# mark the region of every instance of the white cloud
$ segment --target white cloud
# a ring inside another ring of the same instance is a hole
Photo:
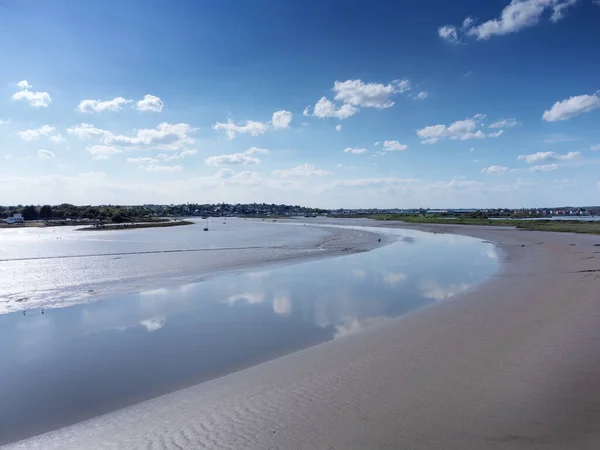
[[[122,152],[122,150],[118,148],[113,146],[97,145],[92,145],[94,146],[89,146],[85,149],[91,154],[92,159],[101,160],[109,159],[110,157],[114,155]]]
[[[546,110],[543,115],[543,120],[550,122],[567,120],[580,114],[590,112],[596,109],[600,108],[600,91],[592,95],[584,95],[574,96],[562,101],[556,102],[550,110]]]
[[[284,129],[288,128],[292,120],[293,116],[291,112],[284,110],[273,113],[272,120],[272,125],[274,129]]]
[[[163,108],[164,104],[160,98],[156,96],[152,95],[145,95],[144,98],[136,103],[136,110],[144,112],[148,111],[151,112],[161,112]]]
[[[404,144],[399,143],[399,142],[394,140],[390,141],[387,140],[383,142],[383,147],[384,151],[403,151],[409,148],[408,147],[408,146]]]
[[[421,91],[414,97],[419,100],[423,100],[427,98],[428,96],[428,92],[424,91]]]
[[[349,104],[344,104],[337,109],[336,105],[325,97],[322,97],[315,106],[313,110],[313,115],[319,118],[328,118],[345,119],[352,116],[357,113],[359,109]]]
[[[38,140],[42,136],[48,136],[55,131],[55,127],[53,127],[48,125],[44,125],[37,129],[33,129],[21,131],[16,133],[23,139],[27,141]]]
[[[331,173],[324,170],[318,169],[312,164],[306,163],[298,166],[288,170],[277,170],[273,171],[273,174],[286,178],[291,177],[300,177],[323,176],[330,175]]]
[[[239,134],[249,134],[253,136],[257,136],[262,135],[266,132],[268,126],[263,123],[254,121],[246,121],[245,124],[235,124],[230,118],[227,123],[217,123],[213,125],[213,129],[217,131],[224,131],[229,139],[233,139]]]
[[[350,153],[355,155],[367,153],[368,151],[367,149],[363,148],[346,148],[345,150],[344,148],[344,153]]]
[[[488,138],[489,137],[495,138],[500,136],[503,134],[504,134],[504,130],[502,129],[498,130],[498,131],[488,134]]]
[[[38,158],[41,159],[53,159],[55,158],[55,154],[52,152],[44,149],[40,149],[39,151],[38,149]]]
[[[150,157],[137,157],[133,158],[129,157],[131,158],[127,158],[127,162],[137,164],[157,164],[159,163],[158,159]]]
[[[221,169],[215,174],[215,178],[221,178],[226,179],[231,178],[234,176],[235,172],[230,169],[223,168],[225,169]]]
[[[11,120],[0,120],[0,126],[2,125],[6,125],[11,123]]]
[[[24,90],[29,89],[33,88],[32,87],[28,82],[27,80],[25,80],[18,82],[17,85],[20,89]]]
[[[444,139],[456,139],[460,140],[479,139],[485,138],[486,136],[481,129],[476,129],[481,126],[480,121],[486,116],[482,114],[476,114],[473,118],[457,121],[448,126],[442,125],[435,125],[426,127],[417,131],[417,135],[423,139],[422,144],[432,144]]]
[[[348,80],[343,82],[337,81],[334,84],[333,90],[336,94],[334,99],[354,106],[365,107],[371,107],[380,109],[392,107],[394,104],[390,97],[395,94],[404,92],[410,89],[410,82],[407,80],[396,80],[387,85],[376,83],[365,83],[359,79],[354,80]]]
[[[131,146],[146,146],[162,150],[178,150],[185,145],[194,143],[194,141],[189,135],[197,130],[186,123],[182,123],[176,124],[162,123],[153,129],[139,129],[134,137],[120,135],[116,135],[112,132],[94,127],[94,125],[86,123],[81,123],[67,129],[67,133],[82,139],[100,138],[101,142],[108,145]]]
[[[438,33],[439,37],[451,43],[458,43],[459,41],[457,30],[455,26],[447,25],[439,27],[438,29]]]
[[[253,165],[260,164],[261,160],[259,158],[251,155],[260,154],[268,154],[268,150],[254,147],[252,147],[243,152],[232,154],[215,156],[211,156],[205,159],[205,164],[214,166],[219,165],[235,165],[239,164],[246,165]]]
[[[546,11],[552,11],[550,19],[553,23],[563,18],[563,14],[565,9],[577,3],[580,0],[512,0],[503,10],[499,18],[490,20],[479,25],[470,27],[466,32],[480,40],[502,35],[510,34],[535,25],[541,20]]]
[[[12,95],[13,100],[24,100],[29,102],[32,106],[37,107],[48,107],[52,101],[51,97],[47,92],[43,92],[31,91],[32,87],[27,81],[28,80],[23,80],[16,84],[20,90]]]
[[[600,151],[600,143],[595,145],[594,145],[590,147],[590,150],[593,151]]]
[[[172,154],[171,155],[162,153],[157,155],[157,158],[166,161],[178,160],[183,159],[187,157],[197,155],[198,151],[194,149],[189,150],[187,149],[180,152]]]
[[[94,127],[94,125],[87,123],[81,123],[67,129],[67,133],[81,139],[90,139],[93,137],[98,137],[103,136],[108,133],[107,131]]]
[[[55,143],[59,143],[64,141],[66,140],[61,134],[57,134],[57,135],[50,136],[50,140]]]
[[[481,169],[481,173],[490,174],[496,174],[505,173],[511,170],[507,167],[500,166],[496,165],[489,166],[491,167]]]
[[[577,158],[582,154],[579,152],[570,152],[566,154],[562,155],[557,153],[548,151],[549,152],[539,152],[532,154],[526,155],[522,155],[518,156],[517,160],[524,161],[529,164],[540,162],[551,161],[563,161],[572,160]]]
[[[144,170],[148,172],[175,172],[180,171],[184,168],[183,167],[178,165],[171,166],[165,165],[160,165],[151,163],[151,164],[140,166],[139,168]]]
[[[113,99],[105,101],[86,99],[80,102],[78,108],[80,112],[89,113],[107,111],[117,111],[121,110],[125,106],[133,100],[126,99],[122,97],[117,97]]]
[[[517,126],[520,123],[514,118],[511,118],[507,119],[502,119],[495,122],[490,125],[489,124],[489,128],[508,128]]]
[[[310,105],[306,107],[303,111],[303,115],[305,116],[309,116],[311,115],[310,112]]]
[[[555,164],[548,164],[544,165],[537,165],[530,168],[529,170],[534,172],[541,171],[552,171],[557,169],[559,165]]]
[[[340,124],[336,125],[335,129],[337,130],[335,131],[339,131],[338,132],[342,130],[342,126],[343,125]]]

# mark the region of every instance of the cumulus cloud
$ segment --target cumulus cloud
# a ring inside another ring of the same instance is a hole
[[[67,133],[76,137],[87,140],[94,138],[98,138],[104,144],[109,145],[143,147],[148,147],[163,150],[179,150],[187,144],[191,144],[195,141],[189,136],[197,130],[186,123],[171,124],[169,123],[162,123],[153,129],[139,129],[133,137],[115,134],[107,130],[100,129],[89,123],[81,123],[67,129]]]
[[[367,153],[368,151],[367,149],[363,148],[346,148],[345,150],[344,148],[344,153],[350,153],[355,155]]]
[[[399,143],[398,141],[393,140],[389,141],[387,140],[383,142],[383,150],[387,152],[388,151],[403,151],[409,148],[408,147],[408,146],[404,144]]]
[[[496,165],[493,165],[486,168],[481,169],[481,173],[490,174],[496,174],[505,173],[511,170],[507,167],[500,166]]]
[[[386,85],[378,83],[366,83],[359,79],[347,80],[343,82],[337,81],[334,84],[333,90],[336,94],[334,99],[350,105],[361,107],[369,107],[381,109],[392,107],[394,103],[390,98],[395,94],[404,92],[410,90],[410,82],[407,80],[396,80]]]
[[[556,22],[562,19],[567,8],[576,4],[580,0],[512,0],[502,11],[499,18],[493,19],[478,25],[467,27],[466,33],[473,36],[480,40],[488,39],[494,36],[499,36],[517,32],[523,29],[531,27],[538,23],[544,18],[546,13],[551,13],[550,18],[551,22]]]
[[[17,132],[17,135],[22,139],[27,141],[38,140],[42,136],[49,136],[55,131],[55,127],[47,125],[43,125],[43,126],[37,129],[33,129],[21,131]]]
[[[12,98],[15,100],[24,100],[29,102],[31,106],[38,107],[48,107],[52,100],[51,96],[46,92],[31,91],[32,87],[27,80],[23,80],[16,84],[18,85],[19,91],[13,94]]]
[[[267,129],[267,125],[263,123],[254,121],[248,121],[236,124],[230,118],[227,123],[217,123],[213,125],[213,129],[217,131],[224,131],[229,139],[233,139],[239,134],[248,134],[255,136],[263,135]]]
[[[336,125],[335,129],[337,130],[335,131],[339,131],[338,132],[342,130],[342,126],[343,125],[340,124]]]
[[[243,152],[225,155],[211,156],[205,159],[205,164],[214,166],[221,165],[253,165],[260,164],[261,160],[257,157],[252,155],[259,154],[268,154],[268,150],[254,147],[252,147]]]
[[[306,163],[298,166],[288,170],[277,170],[273,171],[273,174],[286,178],[291,177],[301,177],[324,176],[332,174],[324,170],[318,169],[312,164]]]
[[[118,154],[122,152],[122,150],[118,148],[113,146],[97,145],[92,145],[94,146],[89,146],[85,149],[91,154],[92,159],[101,160],[109,159],[112,155]]]
[[[293,114],[290,111],[282,110],[273,113],[272,120],[272,125],[274,129],[283,129],[288,128],[293,118]]]
[[[50,136],[50,140],[55,143],[59,143],[64,141],[66,140],[61,134],[57,134],[57,135]]]
[[[481,129],[477,129],[481,126],[481,122],[486,116],[482,114],[478,114],[470,118],[458,121],[446,126],[440,124],[426,127],[417,131],[417,135],[422,139],[422,144],[433,144],[443,139],[461,140],[480,139],[487,137]],[[493,138],[498,136],[490,135]]]
[[[428,96],[428,92],[424,91],[422,91],[415,95],[417,96],[413,97],[418,100],[423,100],[427,98]]]
[[[164,105],[162,101],[159,97],[149,94],[144,96],[142,100],[139,100],[136,104],[136,110],[144,112],[161,112]]]
[[[438,28],[438,36],[443,39],[451,43],[458,43],[459,41],[458,33],[456,27],[451,25],[445,25]]]
[[[329,100],[324,96],[317,103],[314,107],[313,111],[313,115],[319,118],[328,118],[345,119],[354,115],[360,110],[350,104],[343,104],[338,108],[334,103]]]
[[[583,113],[591,112],[596,109],[600,108],[600,91],[599,91],[592,95],[584,95],[574,96],[562,101],[556,102],[550,110],[546,110],[543,115],[543,120],[550,122],[567,120]]]
[[[38,149],[38,158],[41,159],[53,159],[55,158],[55,154],[52,152],[44,149],[40,149],[39,151]]]
[[[508,119],[502,119],[495,122],[489,125],[489,128],[497,129],[498,128],[508,128],[517,126],[519,124],[516,118],[510,118]]]
[[[113,99],[105,101],[86,99],[81,101],[78,107],[79,111],[85,113],[89,113],[107,111],[119,111],[126,105],[133,100],[126,99],[122,97],[117,97]]]
[[[525,155],[519,155],[517,160],[524,161],[529,164],[541,162],[552,161],[565,161],[572,160],[578,158],[581,154],[581,152],[570,152],[566,154],[562,155],[557,153],[548,151],[549,152],[538,152],[533,154]]]

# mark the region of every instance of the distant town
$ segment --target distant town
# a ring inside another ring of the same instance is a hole
[[[325,215],[338,217],[351,216],[365,216],[386,214],[449,217],[502,218],[549,218],[555,216],[579,217],[600,215],[600,206],[580,207],[558,207],[523,209],[434,209],[425,208],[415,209],[403,209],[399,208],[385,209],[372,208],[366,209],[336,209],[332,210],[289,205],[282,205],[260,203],[246,204],[187,204],[157,205],[153,204],[130,206],[111,205],[79,206],[68,204],[52,205],[0,206],[0,219],[7,224],[21,223],[27,221],[43,221],[59,223],[102,221],[117,223],[164,218],[205,217],[294,217],[298,216],[313,217]]]

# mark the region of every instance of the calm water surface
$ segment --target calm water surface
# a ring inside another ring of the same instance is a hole
[[[149,398],[216,377],[300,349],[348,335],[424,306],[449,299],[489,277],[498,267],[497,255],[492,245],[461,236],[436,235],[404,230],[389,230],[400,235],[398,242],[370,252],[300,264],[264,271],[225,276],[199,283],[138,293],[111,296],[101,301],[57,309],[37,310],[0,315],[0,431],[0,443],[6,443],[79,421]]]

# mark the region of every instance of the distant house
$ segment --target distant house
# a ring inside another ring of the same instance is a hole
[[[13,216],[11,217],[6,218],[5,221],[8,225],[9,224],[23,223],[24,221],[22,214],[13,214]]]

